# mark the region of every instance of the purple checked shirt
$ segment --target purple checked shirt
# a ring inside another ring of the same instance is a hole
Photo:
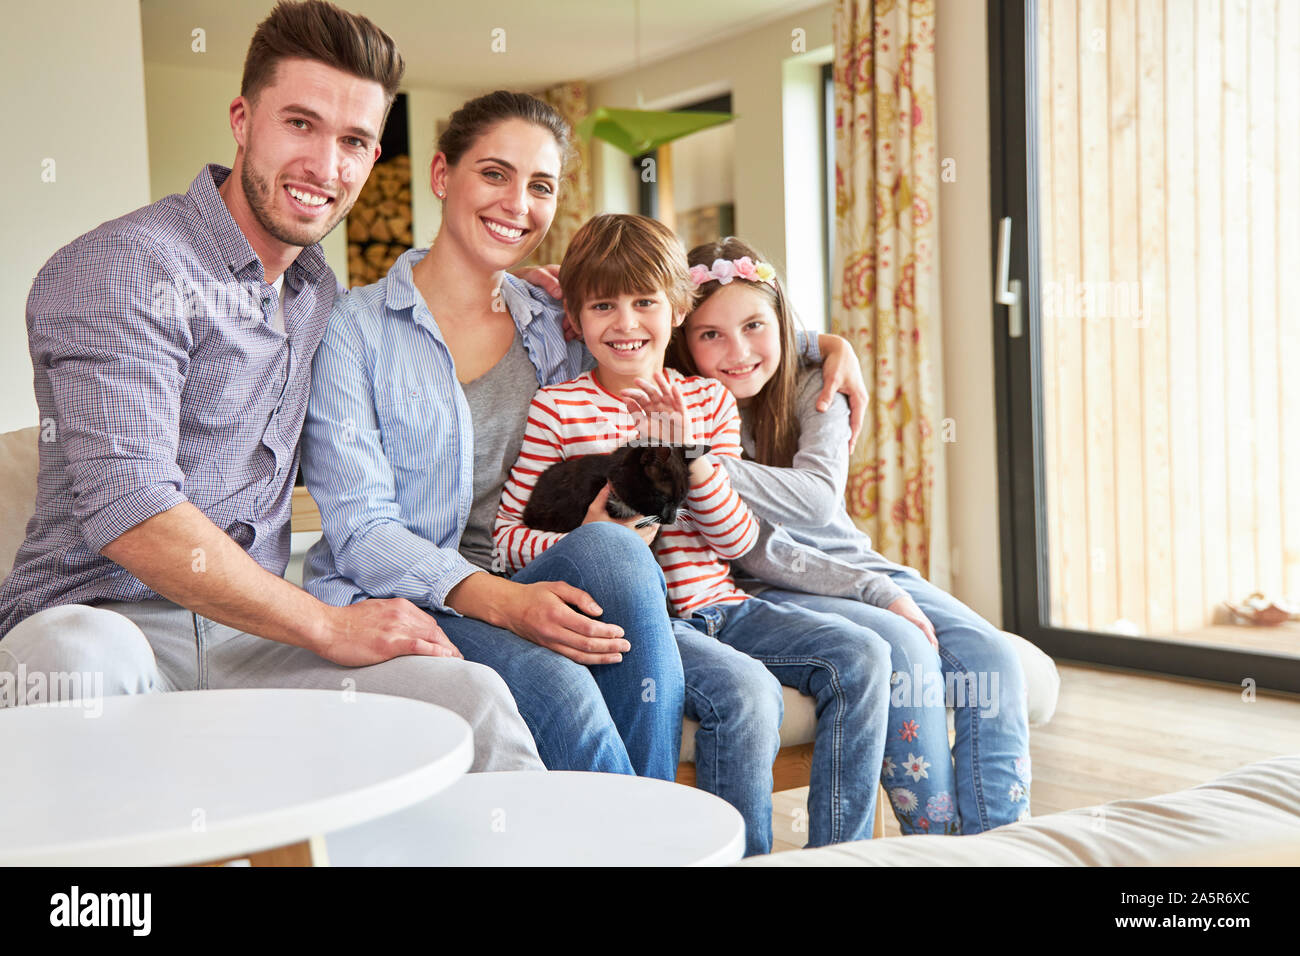
[[[39,271],[27,301],[26,317],[41,431],[37,505],[11,572],[0,590],[0,637],[36,611],[61,604],[152,600],[160,596],[98,551],[138,523],[189,500],[266,570],[282,576],[288,560],[291,499],[310,384],[310,367],[340,287],[317,244],[303,249],[285,275],[285,333],[275,330],[276,290],[264,280],[262,265],[216,191],[231,171],[212,164],[201,170],[185,195],[176,194],[102,225],[60,249]],[[204,556],[194,554],[194,568],[199,571]]]

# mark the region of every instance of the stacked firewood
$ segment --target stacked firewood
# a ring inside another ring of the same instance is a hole
[[[410,156],[401,155],[375,165],[347,218],[349,285],[355,287],[372,283],[384,276],[398,257],[413,246],[412,223]]]

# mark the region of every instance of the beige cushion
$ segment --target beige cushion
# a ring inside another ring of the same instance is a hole
[[[1097,806],[1043,816],[966,837],[909,836],[898,839],[865,841],[754,858],[741,865],[804,866],[979,866],[1062,865],[1125,866],[1161,863],[1191,864],[1253,860],[1300,863],[1300,755],[1272,758],[1231,771],[1207,783],[1179,792],[1138,800],[1120,800]]]
[[[1036,726],[1046,724],[1053,715],[1059,694],[1060,680],[1056,666],[1050,657],[1036,646],[1016,635],[1003,631],[1004,635],[1011,641],[1020,658],[1027,684],[1029,725]],[[801,694],[789,687],[783,687],[784,716],[780,734],[781,747],[810,743],[814,741],[816,722],[814,698]],[[683,726],[680,762],[694,762],[695,733],[699,726],[697,721],[686,719]],[[953,714],[949,711],[949,722],[951,727]]]
[[[0,434],[0,579],[8,574],[17,551],[25,537],[27,523],[34,511],[38,468],[38,449],[39,427],[25,429]]]
[[[1018,635],[1002,630],[1003,635],[1010,640],[1019,657],[1025,677],[1028,694],[1028,722],[1030,726],[1042,726],[1049,722],[1053,715],[1058,701],[1060,688],[1060,676],[1054,661],[1041,649]]]

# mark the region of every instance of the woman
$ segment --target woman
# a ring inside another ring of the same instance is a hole
[[[629,773],[675,778],[684,694],[681,664],[667,613],[663,575],[633,521],[613,521],[597,498],[582,526],[510,579],[493,566],[491,531],[502,486],[520,447],[528,407],[537,388],[576,377],[591,361],[580,342],[565,339],[562,307],[544,291],[502,272],[529,257],[551,225],[569,148],[568,127],[551,107],[531,96],[500,91],[469,101],[452,115],[431,167],[431,187],[444,206],[441,226],[431,247],[404,253],[382,281],[353,291],[338,303],[313,364],[313,389],[303,436],[303,475],[321,510],[324,536],[308,556],[305,588],[325,601],[343,605],[370,596],[401,596],[425,607],[466,659],[486,664],[505,678],[549,768]],[[856,392],[865,397],[856,363],[839,361],[826,375],[834,381],[857,374]]]

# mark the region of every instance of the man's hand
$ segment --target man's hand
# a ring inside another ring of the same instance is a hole
[[[818,411],[825,412],[830,406],[831,400],[838,391],[847,395],[850,407],[850,453],[855,446],[860,434],[868,405],[869,398],[859,359],[848,340],[840,336],[820,334],[818,338],[818,346],[824,359],[822,365],[824,388],[817,401]]]
[[[888,606],[888,610],[903,617],[917,626],[925,635],[930,644],[937,650],[939,646],[933,625],[909,595],[904,595]]]
[[[364,600],[348,607],[332,608],[330,616],[330,629],[316,650],[323,658],[344,666],[362,666],[379,663],[404,655],[464,658],[429,614],[403,598]]]
[[[607,482],[592,502],[588,509],[583,521],[583,525],[599,521],[606,521],[623,525],[632,529],[645,541],[647,545],[651,545],[657,535],[659,527],[657,523],[648,525],[644,527],[638,527],[638,523],[644,520],[644,516],[637,515],[626,519],[618,519],[609,515],[606,505],[612,486]]]
[[[559,300],[563,299],[562,291],[558,280],[559,266],[554,264],[544,266],[530,267],[514,273],[519,279],[541,288],[553,298]]]

